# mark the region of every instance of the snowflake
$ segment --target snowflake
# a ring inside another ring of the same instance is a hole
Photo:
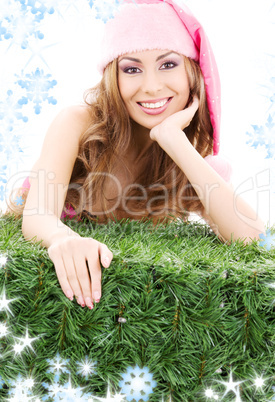
[[[21,375],[19,373],[16,380],[10,380],[9,383],[10,387],[9,388],[8,395],[12,397],[9,401],[20,401],[25,402],[33,400],[33,395],[30,389],[34,386],[34,382],[31,378],[26,380],[27,379],[22,379]]]
[[[252,125],[254,132],[252,133],[246,133],[250,138],[246,143],[256,149],[260,146],[264,146],[266,148],[267,154],[266,159],[275,157],[275,145],[274,128],[275,124],[272,118],[270,114],[267,120],[267,123],[263,126]]]
[[[4,186],[0,186],[0,201],[4,201],[6,198],[7,190]]]
[[[8,27],[3,26],[2,24],[6,23],[4,22],[6,21],[0,21],[0,41],[3,41],[2,37],[7,40],[11,38],[12,38],[12,36],[11,32],[8,31]]]
[[[24,50],[28,48],[29,40],[30,37],[34,37],[37,39],[41,40],[44,38],[44,34],[38,29],[37,24],[33,15],[22,12],[18,14],[12,14],[6,17],[3,21],[2,31],[4,34],[4,38],[10,40],[10,44],[8,49],[14,44],[18,45]]]
[[[0,182],[1,182],[6,184],[7,182],[7,178],[6,180],[7,175],[6,173],[7,165],[3,165],[1,166],[0,164]]]
[[[16,196],[15,203],[18,207],[20,205],[21,207],[24,203],[24,201],[22,197],[22,196],[18,196],[17,198]]]
[[[54,401],[60,400],[59,399],[60,394],[61,396],[62,389],[61,385],[57,382],[55,382],[51,384],[45,383],[43,383],[43,385],[48,391],[48,395],[43,397],[43,400],[47,401],[49,397],[54,399]]]
[[[94,4],[94,0],[88,0],[88,5],[89,3],[90,8],[92,8]]]
[[[28,12],[26,11],[30,10],[33,15],[35,15],[35,17],[36,21],[40,22],[44,18],[46,13],[51,14],[53,14],[55,10],[54,7],[54,3],[57,1],[45,0],[19,0],[22,6],[22,11]]]
[[[4,19],[8,19],[11,18],[12,14],[14,16],[19,16],[21,13],[21,6],[19,2],[18,1],[10,0],[1,0],[0,16],[0,20],[3,21]]]
[[[47,372],[56,374],[55,375],[55,379],[58,383],[61,373],[69,373],[69,372],[66,366],[68,364],[69,360],[67,359],[62,359],[59,354],[58,352],[54,359],[47,359],[47,363],[48,362],[50,367]]]
[[[275,246],[275,234],[273,235],[272,236],[271,231],[269,228],[266,232],[266,236],[265,234],[260,234],[259,236],[261,240],[259,245],[263,247],[266,246],[267,250],[270,251],[271,249],[271,247]]]
[[[1,376],[0,377],[0,389],[2,389],[4,384],[5,384],[5,383]]]
[[[275,142],[271,143],[268,147],[267,151],[267,155],[265,159],[274,159],[275,157]]]
[[[8,40],[12,38],[13,36],[10,24],[9,25],[10,20],[16,16],[19,17],[21,13],[20,10],[20,6],[21,5],[16,2],[9,0],[1,0],[0,15],[0,41],[4,40],[2,39]]]
[[[21,87],[21,88],[25,89],[27,93],[27,97],[23,97],[17,102],[21,105],[26,104],[30,101],[34,103],[34,109],[36,114],[40,114],[42,106],[42,102],[48,101],[49,104],[56,105],[57,100],[51,96],[49,98],[48,91],[57,84],[57,80],[50,80],[51,74],[45,75],[43,70],[38,69],[37,67],[36,71],[29,74],[26,74],[20,78],[17,82]]]
[[[110,1],[95,0],[94,4],[93,4],[97,13],[95,18],[100,19],[105,23],[110,19],[114,17],[114,13],[117,9],[119,4],[117,0]],[[90,6],[92,5],[89,2]]]
[[[272,105],[275,105],[275,77],[271,77],[270,82],[271,82],[271,86],[270,86],[273,93],[272,94],[270,97],[270,102],[271,100]]]
[[[28,118],[22,114],[21,110],[22,108],[23,103],[20,104],[14,95],[12,90],[8,90],[7,93],[7,97],[5,101],[1,101],[0,104],[0,118],[6,126],[8,131],[12,131],[13,129],[13,125],[16,120],[22,120],[23,122],[27,122]]]
[[[148,401],[149,395],[153,392],[153,388],[158,384],[153,380],[153,375],[149,372],[149,368],[145,367],[141,370],[137,365],[133,368],[128,366],[127,373],[122,374],[123,380],[119,381],[119,385],[122,389],[122,393],[126,395],[126,401],[134,401],[136,402],[141,400],[144,401]]]
[[[0,152],[3,152],[5,155],[7,160],[15,159],[18,160],[18,158],[19,154],[23,154],[23,151],[19,143],[21,139],[20,135],[12,132],[14,130],[6,132],[6,136],[0,133]]]
[[[59,401],[74,402],[88,401],[88,398],[92,397],[91,396],[90,394],[85,394],[83,393],[83,389],[79,387],[75,388],[72,387],[71,383],[70,379],[66,384],[62,385],[58,383],[58,381],[51,384],[43,383],[44,387],[48,390],[48,395],[42,398],[47,402],[48,398],[53,398],[55,402]]]
[[[97,363],[96,361],[94,362],[90,361],[87,356],[85,359],[76,363],[79,369],[77,373],[77,374],[81,374],[83,376],[87,379],[89,375],[93,374],[96,372],[95,367]]]

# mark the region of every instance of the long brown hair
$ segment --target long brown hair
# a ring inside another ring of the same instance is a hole
[[[104,72],[102,80],[94,87],[86,91],[84,99],[91,111],[91,124],[87,131],[81,136],[79,147],[79,154],[75,162],[64,206],[72,206],[80,216],[86,204],[91,205],[98,201],[102,207],[101,222],[106,222],[111,215],[107,212],[110,204],[115,202],[117,198],[107,199],[106,192],[107,178],[114,173],[114,168],[116,164],[126,152],[131,142],[132,122],[120,94],[118,83],[118,64],[116,59],[107,66]],[[131,187],[127,194],[127,208],[132,211],[125,217],[151,219],[155,221],[164,220],[168,217],[182,217],[188,211],[198,212],[202,210],[202,205],[196,193],[184,173],[157,143],[153,142],[143,158],[143,168],[135,178]],[[212,153],[213,143],[213,130],[210,120],[207,104],[203,77],[199,65],[191,59],[184,57],[190,92],[190,103],[195,95],[199,98],[200,106],[190,124],[184,131],[190,142],[203,157]],[[13,204],[11,208],[16,215],[21,214],[24,207],[17,206]],[[26,198],[28,190],[21,190],[21,197]],[[146,199],[140,195],[141,187],[146,195]],[[122,210],[121,203],[117,210]]]

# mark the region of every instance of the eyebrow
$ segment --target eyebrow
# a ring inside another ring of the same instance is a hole
[[[119,61],[119,63],[123,60],[125,59],[139,63],[141,63],[143,62],[139,59],[126,56],[126,57],[121,58]],[[157,57],[156,62],[170,55],[171,54],[179,54],[173,51],[172,51],[170,52],[169,52],[165,54],[161,55]]]

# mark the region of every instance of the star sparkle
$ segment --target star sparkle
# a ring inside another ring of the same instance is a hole
[[[93,396],[94,399],[90,399],[89,402],[91,402],[95,400],[97,401],[104,402],[120,402],[125,401],[125,396],[127,395],[122,395],[121,393],[113,395],[111,395],[110,388],[110,387],[108,384],[107,394],[105,398],[104,398]]]
[[[230,371],[230,377],[229,382],[227,382],[216,380],[216,381],[220,383],[226,387],[225,393],[223,394],[222,399],[230,392],[233,392],[235,395],[237,397],[235,402],[237,402],[237,399],[239,402],[241,401],[240,394],[239,385],[245,381],[239,381],[237,382],[233,381],[233,378],[232,371]]]
[[[79,369],[77,373],[78,374],[80,374],[87,379],[89,375],[94,374],[96,371],[95,367],[97,363],[96,361],[94,362],[88,359],[88,357],[85,357],[85,359],[76,363]]]
[[[7,261],[7,257],[5,255],[1,254],[0,255],[0,268],[2,268],[6,265]]]
[[[26,347],[28,347],[32,349],[34,351],[33,347],[32,347],[31,343],[40,338],[36,337],[34,338],[30,338],[29,336],[28,329],[27,327],[26,332],[25,338],[21,338],[15,337],[15,339],[18,339],[21,343],[23,349],[22,350]],[[19,350],[19,347],[18,348]]]
[[[6,324],[6,323],[1,322],[0,325],[0,338],[5,336],[9,333],[8,328]]]
[[[9,307],[9,303],[10,303],[16,300],[17,299],[8,299],[6,298],[5,289],[0,299],[0,311],[4,310],[8,312],[12,315],[13,315],[13,314]]]

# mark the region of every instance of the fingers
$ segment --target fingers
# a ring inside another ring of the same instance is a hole
[[[96,250],[96,254],[92,252],[88,258],[88,265],[90,273],[91,279],[92,277],[91,288],[92,300],[96,302],[97,303],[99,303],[101,296],[101,268],[98,255],[98,250]]]
[[[85,304],[90,310],[94,307],[92,299],[91,280],[89,275],[88,268],[86,263],[86,259],[81,253],[77,253],[73,258],[74,260],[75,274],[76,274],[81,292],[77,294],[76,292],[75,294],[80,296],[77,296],[77,302],[83,307],[85,307]]]
[[[192,104],[191,103],[190,108],[192,108],[196,111],[198,110],[199,106],[199,100],[197,96],[194,96]]]
[[[56,255],[55,250],[51,251],[49,248],[48,252],[51,259],[54,263],[55,268],[58,279],[61,287],[65,295],[72,301],[73,299],[74,292],[71,287],[67,278],[67,275],[63,260],[61,256]]]
[[[109,267],[113,257],[113,254],[108,248],[105,244],[96,241],[96,245],[92,248],[90,253],[88,257],[88,263],[91,279],[92,277],[91,289],[92,287],[92,298],[97,304],[100,300],[101,296],[101,270],[100,261],[105,268]],[[93,239],[90,240],[95,242]]]
[[[113,254],[105,244],[101,243],[99,243],[99,250],[100,258],[102,265],[106,268],[108,268],[109,267],[111,262],[113,258]]]
[[[105,244],[99,242],[93,239],[77,237],[73,238],[67,238],[53,244],[48,250],[49,257],[53,261],[60,285],[65,295],[72,301],[74,294],[78,303],[83,307],[87,306],[92,310],[94,302],[99,303],[101,296],[101,268],[100,261],[105,268],[109,267],[113,257],[112,253]]]

